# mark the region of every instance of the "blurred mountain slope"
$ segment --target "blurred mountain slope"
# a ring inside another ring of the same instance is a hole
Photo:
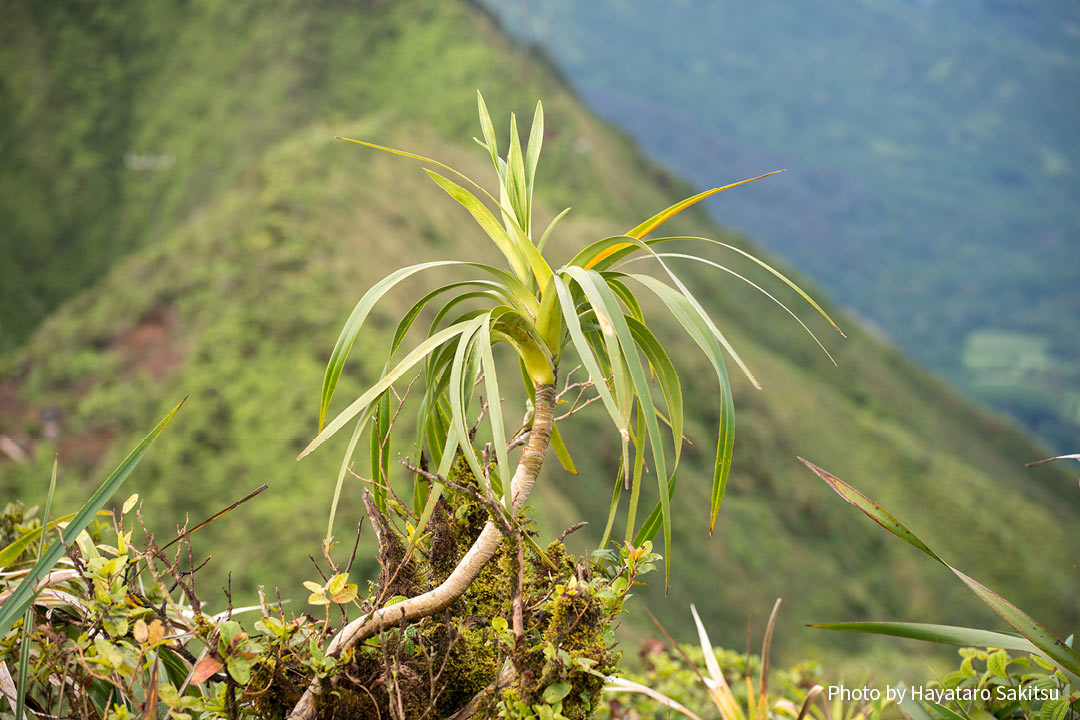
[[[721,199],[713,203],[714,218],[748,233],[829,288],[837,300],[877,325],[912,355],[971,396],[1011,415],[1061,452],[1072,452],[1080,435],[1080,140],[1075,119],[1080,111],[1080,7],[1068,0],[1032,3],[1009,0],[866,0],[859,2],[744,3],[691,0],[647,7],[611,0],[587,3],[559,1],[487,3],[514,32],[549,50],[591,108],[627,131],[654,157],[699,185],[720,174],[747,174],[765,165],[790,168],[785,183],[750,188],[738,204]]]

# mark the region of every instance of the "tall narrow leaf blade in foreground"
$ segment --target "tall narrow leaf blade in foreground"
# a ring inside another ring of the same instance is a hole
[[[803,463],[828,484],[838,494],[894,534],[949,568],[964,584],[1003,619],[1026,638],[1050,660],[1071,674],[1080,683],[1080,655],[1035,620],[1001,596],[947,563],[893,516],[871,500],[811,462],[799,458]]]
[[[30,659],[30,636],[35,615],[32,600],[28,604],[23,618],[22,635],[19,658],[17,697],[15,716],[18,719],[24,718],[25,701],[28,689],[28,682]],[[51,516],[51,506],[55,494],[58,464],[58,455],[54,458],[44,512],[42,516],[43,529]],[[38,546],[36,561],[40,561],[47,539],[43,531],[41,542]]]
[[[864,621],[818,624],[809,625],[814,628],[838,631],[869,633],[944,644],[973,647],[994,648],[1041,654],[1038,648],[1025,638],[1016,635],[963,627],[921,623]]]
[[[1080,681],[1080,656],[1070,647],[1050,632],[1041,624],[1004,598],[962,572],[950,566],[959,579],[1003,619],[1033,643],[1051,660],[1073,675],[1075,681]]]
[[[687,333],[703,351],[712,364],[721,388],[721,405],[717,452],[710,498],[710,533],[715,525],[715,520],[722,502],[730,469],[734,438],[734,409],[730,383],[719,343],[700,315],[685,297],[659,280],[647,275],[629,275],[653,291],[665,304]]]
[[[622,418],[618,407],[607,385],[606,379],[582,331],[573,298],[567,285],[563,279],[556,275],[553,280],[557,295],[572,342],[587,373],[615,425],[622,434],[628,432]]]
[[[895,535],[923,552],[935,560],[943,564],[947,564],[904,525],[886,510],[852,487],[811,462],[799,457],[800,461],[823,480],[839,495],[846,501],[856,507],[880,525]]]
[[[653,470],[657,477],[661,507],[662,527],[664,538],[665,571],[665,588],[669,580],[670,564],[666,559],[670,556],[671,528],[670,505],[666,490],[668,477],[667,463],[650,387],[635,343],[624,315],[614,294],[599,273],[572,266],[566,269],[567,274],[575,280],[585,293],[595,310],[603,309],[612,325],[612,331],[617,339],[628,368],[636,397],[645,421],[654,464]],[[681,435],[674,440],[676,445],[681,444]],[[641,443],[645,438],[637,438]],[[612,358],[613,364],[618,358]]]
[[[15,620],[23,613],[30,602],[38,584],[59,560],[65,550],[65,546],[70,546],[128,477],[183,404],[183,399],[140,443],[121,463],[82,507],[62,533],[63,543],[54,543],[46,549],[38,561],[16,589],[0,608],[0,638],[7,634]]]

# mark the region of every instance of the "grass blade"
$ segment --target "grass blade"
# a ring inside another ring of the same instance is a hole
[[[823,480],[839,495],[846,501],[859,509],[865,514],[887,530],[942,564],[947,565],[936,553],[927,546],[905,526],[886,510],[852,487],[811,462],[799,457],[800,461]]]
[[[876,634],[951,645],[1002,649],[1041,654],[1040,650],[1027,639],[1020,636],[964,627],[917,623],[869,621],[816,624],[808,626],[813,628],[840,631]]]
[[[1032,643],[1050,660],[1071,674],[1080,682],[1080,655],[1035,620],[1004,598],[944,561],[898,520],[871,500],[809,461],[798,458],[842,497],[891,532],[949,568],[965,585],[1004,620]]]
[[[684,706],[660,692],[645,685],[623,678],[611,676],[607,678],[608,683],[603,690],[607,692],[632,692],[646,695],[666,707],[676,711],[693,720],[701,720],[701,718]]]
[[[80,509],[62,533],[63,542],[54,543],[45,550],[35,565],[7,600],[0,608],[0,637],[6,635],[17,618],[24,613],[31,600],[37,585],[63,555],[66,545],[71,545],[128,477],[183,404],[183,399],[140,443],[117,467]]]

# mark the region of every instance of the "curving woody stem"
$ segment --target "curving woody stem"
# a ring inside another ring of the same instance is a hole
[[[332,640],[326,654],[333,657],[389,628],[430,616],[443,610],[464,594],[486,564],[496,554],[503,534],[489,519],[468,551],[445,581],[434,589],[394,605],[382,608],[345,626]],[[554,383],[535,387],[534,414],[528,440],[523,450],[511,482],[514,515],[523,506],[534,485],[550,442],[553,425],[556,393]],[[316,678],[310,685],[289,716],[290,720],[312,720],[315,716],[319,684]]]

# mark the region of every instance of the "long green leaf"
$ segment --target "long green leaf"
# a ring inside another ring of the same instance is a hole
[[[515,114],[511,113],[509,149],[507,159],[507,173],[506,184],[511,206],[515,213],[517,225],[528,234],[529,215],[525,162],[520,143]]]
[[[477,94],[478,111],[482,133],[485,139],[486,147],[489,151],[494,167],[499,175],[500,183],[502,182],[500,167],[497,141],[497,137],[486,104],[480,91],[478,89]]]
[[[645,447],[644,436],[645,432],[643,412],[639,411],[636,426],[636,430],[634,438],[635,444],[635,450],[634,463],[631,475],[630,496],[627,513],[627,519],[625,531],[625,540],[631,543],[636,525],[637,514],[644,471]],[[662,504],[658,501],[657,506],[662,512]],[[616,484],[621,488],[621,482]],[[639,543],[633,543],[636,547]]]
[[[866,621],[818,624],[813,624],[808,627],[828,630],[877,634],[951,645],[1002,649],[1033,653],[1043,655],[1041,651],[1027,639],[1020,636],[978,629],[954,626],[918,623]]]
[[[469,429],[466,414],[466,398],[472,394],[472,384],[465,371],[471,360],[471,351],[474,346],[473,340],[482,327],[490,321],[490,314],[478,316],[467,324],[457,342],[455,354],[451,368],[449,392],[452,422],[457,436],[461,441],[459,446],[478,483],[482,483],[484,478],[490,476],[482,466],[469,438]]]
[[[399,283],[421,271],[432,268],[468,264],[460,261],[435,261],[413,265],[394,271],[370,288],[360,299],[347,320],[336,342],[325,371],[320,400],[319,431],[323,430],[326,415],[343,368],[358,333],[374,305],[388,292]]]
[[[735,271],[723,265],[701,257],[680,253],[658,253],[658,257],[692,260],[718,269],[728,273],[757,290],[779,306],[792,317],[815,342],[833,364],[837,365],[836,361],[813,331],[807,326],[805,322],[784,303],[755,282]],[[631,262],[647,258],[639,257],[631,260]]]
[[[541,151],[544,134],[544,117],[542,103],[538,101],[535,109],[525,156],[525,172],[527,192],[527,205],[530,209],[529,225],[525,229],[528,235],[532,237],[531,218],[531,212],[536,169]],[[541,249],[543,245],[538,245]]]
[[[524,282],[528,277],[528,269],[525,259],[505,229],[486,206],[468,190],[445,177],[429,169],[424,170],[450,196],[468,210],[509,263],[515,274]]]
[[[719,192],[752,182],[785,171],[779,170],[738,182],[708,190],[685,199],[665,209],[627,232],[626,236],[641,240],[646,235],[674,216],[691,206]],[[586,267],[591,268],[610,255],[628,245],[624,244],[609,249],[595,257]]]
[[[563,217],[569,213],[572,208],[571,207],[567,207],[556,216],[551,221],[543,233],[537,245],[537,249],[542,252],[554,230],[556,226]]]
[[[15,714],[16,719],[24,718],[25,701],[28,688],[28,682],[30,659],[30,639],[34,615],[32,597],[24,613],[18,670],[18,677],[17,698]],[[46,500],[44,512],[42,516],[43,531],[51,516],[51,506],[55,494],[58,464],[58,456],[54,456],[49,487]],[[36,561],[40,561],[46,543],[46,539],[43,533],[41,543],[39,543]]]
[[[365,413],[358,419],[345,454],[340,465],[332,500],[328,521],[326,540],[328,541],[332,538],[337,509],[345,477],[359,439],[371,416],[371,413]]]
[[[890,532],[942,564],[948,564],[926,545],[904,525],[886,510],[852,487],[813,463],[800,457],[800,461],[823,480],[839,495],[846,501],[859,509],[865,514]]]
[[[504,502],[508,511],[512,513],[511,482],[511,472],[506,448],[507,443],[501,405],[501,399],[497,376],[497,372],[492,351],[492,343],[489,324],[490,315],[488,321],[481,325],[477,335],[477,343],[484,375],[484,382],[488,397],[488,415],[497,462],[498,472],[504,489]]]
[[[753,374],[745,363],[692,293],[681,280],[678,275],[671,270],[660,256],[651,248],[650,244],[633,237],[625,236],[621,238],[610,238],[603,242],[620,243],[630,246],[635,246],[643,250],[659,264],[680,294],[685,298],[693,309],[732,358],[747,378],[758,389],[762,388]]]
[[[577,469],[557,425],[553,425],[551,445],[556,454],[557,458],[564,470],[574,475],[579,474]]]
[[[734,437],[734,407],[730,384],[720,345],[699,314],[684,296],[662,282],[648,275],[628,275],[650,289],[662,301],[687,333],[703,351],[716,372],[721,391],[721,408],[718,432],[717,454],[712,483],[710,509],[710,532],[712,532],[724,495],[732,457]]]
[[[1005,621],[1039,648],[1048,658],[1073,675],[1076,680],[1080,682],[1080,655],[1063,641],[1058,638],[1040,623],[1004,598],[954,567],[949,566],[953,573]]]
[[[607,385],[606,379],[583,333],[573,298],[568,286],[561,277],[555,275],[553,282],[572,342],[604,405],[620,433],[625,434],[627,430],[618,407]]]
[[[804,464],[822,479],[838,494],[886,529],[949,568],[960,580],[1003,619],[1039,649],[1050,660],[1080,680],[1080,655],[1035,620],[1007,600],[946,562],[893,516],[864,495],[809,461],[799,458]]]
[[[69,521],[74,517],[75,512],[59,517],[42,527],[38,527],[25,533],[0,551],[0,569],[5,569],[12,565],[25,550],[42,536],[43,529],[46,534],[58,525]],[[108,516],[112,513],[108,511],[99,511],[100,516]]]
[[[0,608],[0,637],[5,636],[16,619],[25,612],[39,583],[64,554],[65,546],[70,546],[128,477],[183,404],[183,399],[140,443],[117,467],[80,509],[62,533],[62,543],[54,543],[47,548],[35,565]]]
[[[634,392],[643,413],[659,488],[663,526],[665,557],[665,588],[670,576],[670,564],[667,559],[670,555],[671,528],[670,505],[665,491],[668,477],[667,462],[649,384],[637,347],[618,301],[602,276],[598,272],[570,266],[565,272],[582,288],[593,307],[598,311],[603,308],[607,315],[620,346],[634,387]],[[681,444],[681,433],[674,444]]]
[[[321,445],[355,417],[368,408],[378,397],[411,368],[426,358],[429,354],[443,343],[460,334],[468,323],[458,323],[431,336],[415,348],[391,371],[385,374],[372,386],[331,421],[309,444],[298,456],[298,461]]]

